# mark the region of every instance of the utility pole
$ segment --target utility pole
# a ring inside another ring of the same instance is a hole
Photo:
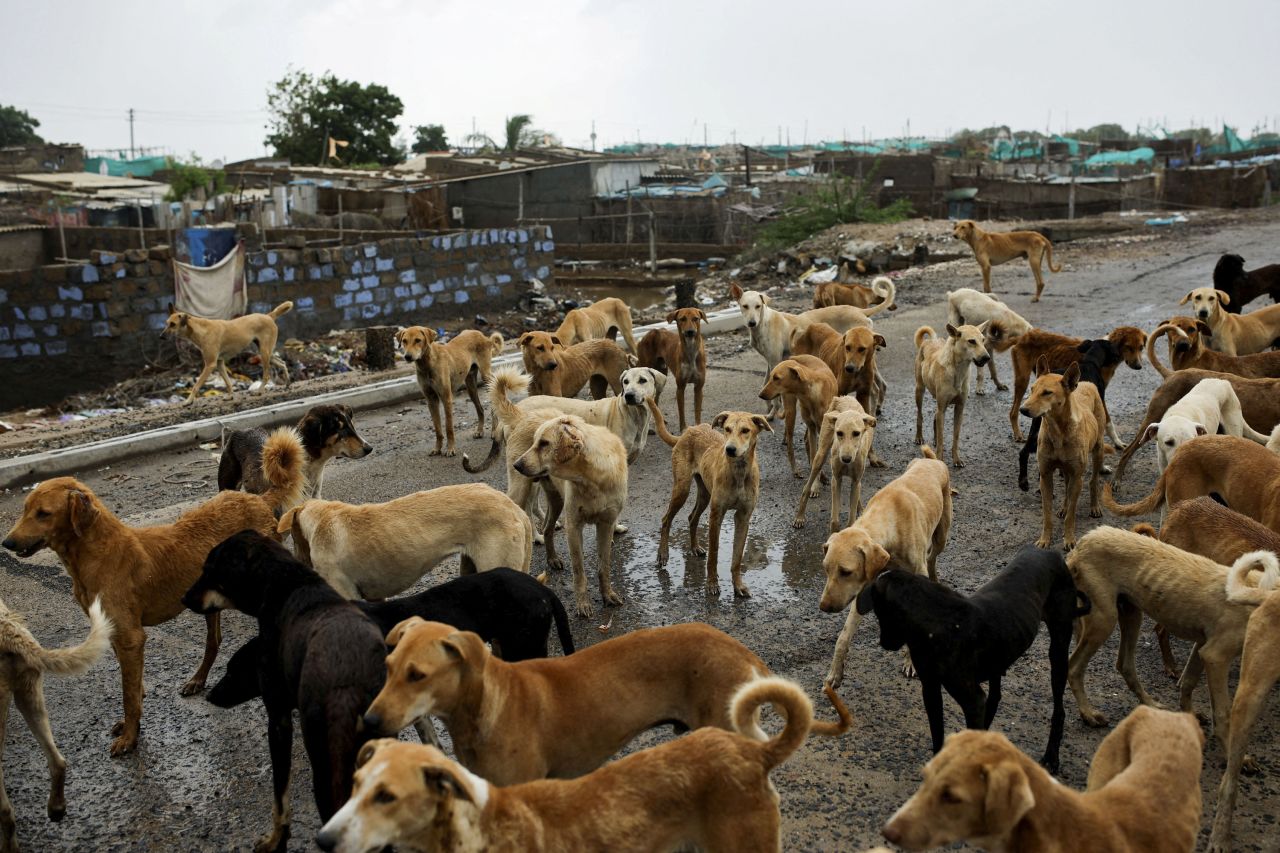
[[[134,159],[135,155],[134,126],[134,120],[135,112],[133,108],[129,108],[128,113],[128,117],[130,132],[130,160]]]
[[[595,122],[593,118],[591,126],[591,132],[590,136],[591,142],[591,149],[594,153],[596,150],[596,142],[597,136],[595,126]]]

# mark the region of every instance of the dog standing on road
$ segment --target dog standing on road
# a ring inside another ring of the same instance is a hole
[[[694,424],[702,421],[703,390],[707,373],[706,351],[700,325],[707,322],[707,316],[701,309],[685,308],[668,313],[666,322],[675,324],[676,331],[656,328],[649,331],[641,341],[638,353],[640,366],[658,370],[665,374],[670,371],[676,378],[676,398],[680,431],[686,428],[685,403],[685,387],[692,383],[694,390]]]
[[[435,446],[429,455],[456,456],[456,445],[453,423],[453,394],[465,388],[475,408],[477,419],[475,438],[483,437],[485,416],[479,396],[479,386],[491,381],[491,359],[502,351],[504,343],[502,335],[496,332],[487,336],[476,330],[464,330],[445,343],[437,343],[435,330],[420,326],[399,329],[395,338],[403,352],[405,361],[415,364],[418,384],[428,404],[435,433]],[[442,451],[441,408],[444,417],[447,448]]]
[[[841,485],[845,476],[850,477],[849,524],[853,524],[861,510],[861,482],[871,451],[877,419],[868,414],[853,396],[841,396],[834,399],[823,416],[816,449],[807,482],[801,492],[801,497],[792,526],[798,529],[804,526],[807,501],[819,493],[818,479],[828,458],[831,466],[831,509],[829,530],[832,534],[841,529]]]
[[[1016,231],[1001,233],[983,231],[973,220],[960,220],[953,226],[953,236],[969,244],[982,271],[985,293],[991,293],[991,267],[1017,259],[1027,259],[1036,282],[1036,292],[1031,301],[1038,302],[1044,287],[1041,268],[1042,258],[1047,257],[1050,272],[1061,273],[1062,267],[1054,266],[1052,242],[1040,233],[1032,231]]]
[[[991,379],[997,390],[1008,390],[1008,386],[999,381],[994,355],[1008,351],[1021,336],[1032,330],[1031,324],[998,299],[970,288],[959,288],[948,293],[948,322],[955,326],[988,323],[985,339],[985,345],[993,356],[988,365]],[[985,394],[984,378],[981,370],[976,370],[974,392],[979,395]]]
[[[885,276],[877,276],[869,287],[854,283],[832,282],[822,282],[816,285],[813,300],[814,309],[842,305],[848,305],[865,310],[891,297],[892,280]],[[897,306],[891,303],[887,306],[890,310],[896,310]],[[842,273],[847,270],[842,267]]]
[[[1256,354],[1280,345],[1280,305],[1268,306],[1246,314],[1235,314],[1227,311],[1230,301],[1228,293],[1212,288],[1195,288],[1179,301],[1179,306],[1191,301],[1194,316],[1199,321],[1206,323],[1212,331],[1209,343],[1211,348],[1230,356]]]
[[[545,332],[526,332],[518,341],[525,369],[531,379],[529,390],[533,394],[569,397],[576,397],[583,387],[587,385],[592,399],[603,399],[610,388],[618,395],[622,391],[620,376],[625,370],[638,364],[637,359],[608,340],[589,340],[570,346],[564,345],[558,336]]]
[[[815,322],[792,332],[791,349],[792,355],[813,355],[823,360],[837,378],[837,393],[841,395],[854,395],[867,412],[878,416],[887,388],[876,364],[876,351],[887,346],[885,338],[868,327],[853,327],[842,335],[823,322]],[[880,465],[873,455],[873,464]]]
[[[816,456],[819,430],[824,416],[836,396],[836,379],[825,362],[815,356],[797,355],[778,364],[770,374],[759,395],[762,400],[771,401],[781,396],[784,400],[784,444],[792,474],[797,478],[803,477],[796,466],[794,450],[794,434],[797,408],[805,424],[804,444],[810,469],[823,467]]]
[[[1215,289],[1225,292],[1230,299],[1222,305],[1229,312],[1239,314],[1245,305],[1264,294],[1269,294],[1274,302],[1280,302],[1280,264],[1273,264],[1247,271],[1244,270],[1244,260],[1240,255],[1227,253],[1221,256],[1213,269],[1213,285]]]
[[[356,431],[351,407],[344,405],[320,405],[310,408],[296,426],[306,457],[303,467],[308,486],[304,494],[309,498],[320,498],[325,467],[333,458],[363,458],[374,450]],[[272,487],[262,471],[262,449],[270,434],[265,429],[255,428],[229,432],[225,437],[218,469],[218,486],[220,490],[242,489],[255,494],[264,494]]]
[[[1162,324],[1153,331],[1146,348],[1148,359],[1166,379],[1176,371],[1194,368],[1252,378],[1280,378],[1280,351],[1269,351],[1243,355],[1230,355],[1213,349],[1213,332],[1206,323],[1187,317],[1179,317]],[[1165,334],[1169,335],[1173,371],[1161,364],[1154,350],[1154,340]]]
[[[276,319],[294,308],[292,301],[285,301],[266,314],[259,313],[249,314],[229,320],[199,318],[186,312],[177,312],[171,302],[169,306],[170,315],[160,335],[171,333],[194,343],[200,351],[204,366],[193,386],[186,402],[191,404],[215,367],[219,367],[228,396],[235,393],[225,360],[243,352],[252,342],[257,344],[263,371],[263,387],[271,383],[271,364],[276,357],[274,352],[279,332]],[[281,365],[287,384],[288,380],[288,369]]]
[[[585,307],[571,309],[554,334],[568,347],[581,342],[597,339],[608,339],[616,344],[617,334],[621,334],[631,354],[637,354],[637,345],[633,335],[631,313],[626,303],[615,297],[608,297]]]
[[[990,321],[978,325],[946,326],[948,338],[940,341],[931,327],[923,326],[917,329],[914,338],[916,350],[915,364],[916,444],[923,444],[923,398],[926,387],[937,403],[934,421],[934,443],[940,458],[944,452],[943,430],[946,408],[954,407],[953,420],[952,463],[957,467],[963,467],[964,463],[960,456],[959,443],[970,378],[970,364],[976,365],[980,370],[992,359],[985,346],[985,335]]]

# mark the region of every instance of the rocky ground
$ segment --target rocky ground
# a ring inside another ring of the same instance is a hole
[[[142,740],[136,754],[117,760],[108,758],[108,730],[121,709],[118,667],[110,656],[83,678],[48,681],[46,690],[54,731],[70,763],[67,819],[54,825],[43,819],[44,762],[28,731],[12,717],[5,745],[5,773],[19,821],[19,836],[28,849],[245,850],[270,823],[270,786],[263,713],[258,705],[223,711],[177,692],[199,659],[204,622],[188,614],[149,631]],[[575,641],[584,646],[642,627],[702,619],[730,633],[756,651],[776,672],[804,684],[823,716],[831,716],[818,691],[843,617],[818,612],[827,497],[810,502],[808,527],[790,527],[800,485],[787,469],[780,435],[766,435],[761,445],[762,491],[748,540],[746,580],[754,595],[737,601],[728,592],[727,566],[721,568],[722,598],[705,595],[705,562],[688,554],[685,512],[675,522],[671,562],[664,571],[654,566],[659,522],[670,492],[670,452],[654,438],[630,471],[630,500],[622,519],[631,529],[615,543],[613,581],[627,603],[589,620],[572,617]],[[899,675],[899,655],[880,650],[873,616],[856,636],[842,693],[856,717],[853,732],[838,740],[813,740],[773,775],[782,803],[785,850],[861,850],[878,842],[878,827],[919,784],[919,767],[930,757],[928,729],[917,684]],[[1033,280],[1025,266],[1001,266],[994,273],[995,290],[1036,325],[1095,338],[1121,323],[1153,328],[1189,289],[1207,283],[1218,253],[1237,250],[1254,265],[1274,260],[1280,219],[1252,215],[1206,227],[1182,227],[1139,241],[1065,244],[1057,254],[1067,271],[1049,276],[1044,300],[1032,306]],[[1009,392],[989,393],[969,403],[962,438],[969,465],[955,472],[955,524],[938,568],[941,580],[967,594],[992,577],[1013,553],[1038,535],[1039,495],[1016,489],[1016,450],[1008,431]],[[863,494],[871,495],[915,458],[911,335],[918,326],[945,324],[945,290],[981,284],[975,263],[959,262],[909,271],[898,277],[900,310],[877,318],[876,329],[889,339],[880,364],[890,388],[875,442],[888,467],[869,472]],[[381,501],[410,491],[469,480],[457,460],[427,456],[433,442],[425,406],[413,403],[358,414],[357,424],[376,452],[362,461],[338,461],[326,480],[326,497],[354,502]],[[214,454],[195,447],[76,473],[116,511],[133,523],[170,519],[181,509],[213,494]],[[86,625],[70,594],[70,581],[47,552],[25,561],[0,552],[4,601],[26,615],[34,634],[49,646],[77,642]],[[1238,850],[1276,850],[1276,803],[1280,801],[1280,713],[1266,711],[1250,745],[1264,772],[1244,780],[1235,820]],[[1047,640],[1042,637],[1008,675],[995,727],[1033,756],[1045,747],[1049,708]],[[729,409],[760,411],[761,360],[741,332],[709,341],[711,372],[704,417]],[[1122,436],[1131,437],[1159,377],[1149,368],[1119,371],[1106,397]],[[1061,782],[1081,789],[1091,756],[1106,732],[1083,725],[1068,694]],[[1133,708],[1134,699],[1113,667],[1114,639],[1088,669],[1094,702],[1115,722]],[[305,850],[317,826],[306,759],[299,743],[295,751],[293,850]],[[1163,675],[1152,636],[1145,632],[1137,654],[1141,678],[1161,702],[1176,706],[1177,686]],[[1213,812],[1224,754],[1211,738],[1201,779],[1205,804],[1203,844]],[[1154,454],[1142,452],[1130,468],[1125,496],[1135,496],[1155,478]],[[253,633],[251,621],[235,613],[226,617],[224,655]],[[488,446],[466,432],[475,415],[458,405],[460,445],[475,457]],[[0,495],[0,526],[7,527],[21,511],[21,490]],[[802,306],[808,294],[792,287],[774,292],[780,306]],[[728,269],[702,288],[724,305]],[[554,573],[550,582],[566,602],[572,600],[568,573]],[[452,563],[435,569],[424,582],[439,582],[457,572]],[[963,724],[954,702],[945,699],[948,729]],[[1082,506],[1080,529],[1128,520],[1090,519]],[[502,489],[504,474],[496,469],[482,479]],[[668,739],[666,731],[641,738],[640,746]],[[1203,686],[1196,694],[1197,710],[1209,711]],[[675,396],[669,391],[663,406],[672,421]],[[588,535],[587,566],[594,568],[595,549]],[[535,550],[534,571],[544,568],[542,549]],[[1001,376],[1009,378],[1008,359],[1000,358]],[[724,530],[722,554],[733,537]]]

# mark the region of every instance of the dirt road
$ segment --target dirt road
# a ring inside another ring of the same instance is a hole
[[[25,726],[10,722],[4,771],[27,849],[244,850],[270,825],[269,778],[264,716],[258,704],[221,712],[199,697],[180,698],[177,690],[199,660],[203,620],[184,616],[148,632],[144,718],[139,750],[123,760],[108,758],[109,728],[121,712],[118,668],[111,656],[83,678],[47,683],[54,731],[70,763],[67,819],[52,825],[43,818],[45,764]],[[574,619],[575,640],[584,646],[644,626],[703,619],[750,645],[778,673],[802,683],[829,717],[818,691],[843,617],[819,613],[820,549],[826,530],[826,497],[811,502],[807,528],[794,531],[790,524],[800,485],[788,472],[779,434],[762,444],[763,489],[748,541],[749,600],[733,600],[723,566],[724,597],[712,600],[704,592],[704,562],[688,555],[684,512],[676,522],[671,563],[664,572],[654,567],[658,527],[670,490],[669,450],[654,438],[631,471],[630,500],[622,519],[631,530],[615,544],[614,583],[627,603],[592,620]],[[856,717],[855,729],[842,740],[814,740],[773,775],[784,813],[784,847],[789,850],[857,850],[879,842],[878,827],[917,786],[920,766],[930,757],[928,730],[917,685],[898,674],[899,655],[880,650],[874,618],[856,636],[842,693]],[[1060,250],[1069,270],[1050,277],[1043,302],[1030,305],[1033,282],[1028,269],[1013,264],[994,270],[995,290],[1038,326],[1098,338],[1119,323],[1153,328],[1190,288],[1206,284],[1218,253],[1237,250],[1254,264],[1275,260],[1280,223],[1266,221],[1154,243],[1138,258]],[[968,593],[990,578],[1016,549],[1038,535],[1039,497],[1016,487],[1016,452],[1006,420],[1010,394],[989,392],[968,405],[963,440],[968,466],[956,472],[955,526],[938,568],[942,581]],[[326,480],[326,496],[354,502],[383,500],[414,490],[467,480],[458,460],[428,457],[432,442],[426,408],[417,403],[360,414],[358,424],[377,452],[363,461],[336,463]],[[875,441],[889,467],[871,471],[863,490],[869,496],[915,457],[911,334],[922,323],[940,328],[946,321],[944,290],[981,284],[975,264],[948,274],[905,280],[901,309],[876,323],[889,342],[880,362],[890,389]],[[181,508],[213,493],[210,453],[194,449],[130,461],[80,475],[112,508],[131,521],[171,518]],[[70,596],[70,582],[47,552],[25,562],[0,553],[4,601],[27,616],[34,633],[49,646],[79,641],[87,623]],[[1265,772],[1244,780],[1235,821],[1239,850],[1276,850],[1275,804],[1280,801],[1280,713],[1272,706],[1255,732],[1251,748]],[[1043,636],[1007,677],[996,727],[1033,756],[1042,752],[1048,731],[1047,641]],[[713,341],[706,417],[727,409],[764,410],[758,398],[763,362],[740,333]],[[1130,439],[1159,376],[1149,368],[1119,371],[1106,396],[1123,438]],[[1085,728],[1069,695],[1061,780],[1083,788],[1090,757],[1107,730]],[[1135,703],[1113,666],[1114,640],[1090,667],[1089,682],[1096,704],[1115,721]],[[294,849],[307,849],[317,825],[308,768],[299,743],[295,751]],[[1142,678],[1162,703],[1177,705],[1176,686],[1162,674],[1152,636],[1146,633],[1137,655]],[[1206,834],[1224,756],[1210,739],[1203,774]],[[1130,468],[1125,496],[1136,495],[1154,480],[1154,454],[1143,451]],[[254,629],[247,617],[229,614],[222,662]],[[21,492],[0,496],[0,521],[7,530],[20,509]],[[550,581],[566,601],[572,600],[567,572]],[[962,725],[957,707],[945,700],[948,729]],[[460,443],[476,457],[488,443],[468,437]],[[1082,506],[1081,532],[1098,524]],[[428,581],[444,580],[457,569],[439,568]],[[501,489],[503,473],[495,469],[485,480]],[[1204,687],[1196,695],[1197,709],[1209,711]],[[473,416],[459,405],[458,416],[468,426]],[[1002,379],[1010,375],[1008,359],[1000,358]],[[538,548],[533,569],[545,563]],[[664,409],[675,412],[670,391]],[[612,619],[607,636],[597,627]]]

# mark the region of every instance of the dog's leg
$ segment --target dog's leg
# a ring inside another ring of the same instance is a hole
[[[1031,302],[1039,302],[1044,288],[1044,284],[1041,267],[1042,250],[1036,250],[1029,254],[1029,263],[1036,282],[1036,292]]]
[[[1228,684],[1228,677],[1232,661],[1234,657],[1230,648],[1224,648],[1219,635],[1214,635],[1198,651],[1205,671],[1210,695],[1214,734],[1221,743],[1224,753],[1230,751],[1231,695]],[[1254,772],[1258,769],[1251,758],[1245,757],[1245,769],[1249,772]]]
[[[750,597],[750,592],[742,577],[743,570],[742,566],[748,529],[753,509],[740,508],[735,511],[734,518],[735,525],[733,551],[731,570],[731,579],[734,589],[735,595],[739,597]]]
[[[116,736],[111,746],[111,755],[117,758],[135,749],[139,733],[142,708],[143,686],[142,682],[145,633],[140,627],[121,627],[118,622],[117,633],[112,639],[113,648],[120,665],[123,694],[124,716],[112,729],[112,734]]]
[[[702,423],[704,379],[700,378],[694,382],[694,424]],[[683,412],[683,403],[680,410]]]
[[[1118,619],[1120,630],[1120,637],[1116,668],[1129,688],[1142,704],[1158,708],[1164,707],[1148,694],[1137,673],[1135,661],[1136,647],[1140,636],[1143,612],[1133,605],[1121,600],[1118,606]]]
[[[429,717],[421,717],[414,721],[413,726],[419,737],[421,743],[433,746],[438,749],[443,748],[440,742],[434,726]]]
[[[548,568],[555,570],[563,569],[563,561],[557,554],[554,535],[556,523],[560,516],[564,505],[564,498],[549,480],[544,480],[541,485],[548,504],[546,516],[544,521],[543,534]]]
[[[718,580],[718,557],[720,533],[724,514],[724,508],[713,501],[710,508],[708,527],[708,552],[706,568],[707,576],[707,593],[714,597],[719,597],[721,592]]]
[[[920,445],[924,444],[923,433],[923,410],[924,386],[919,373],[920,368],[917,365],[917,376],[915,393],[916,419],[915,444]]]
[[[1021,443],[1024,439],[1020,424],[1019,415],[1020,404],[1026,392],[1030,379],[1030,367],[1018,365],[1017,355],[1018,349],[1013,349],[1014,387],[1009,415],[1009,419],[1014,441]]]
[[[991,264],[989,260],[979,257],[978,262],[982,271],[984,288],[984,293],[991,293],[990,279],[991,275]]]
[[[477,417],[477,424],[473,437],[478,439],[484,437],[485,431],[485,417],[484,408],[479,396],[476,370],[472,369],[466,376],[465,385],[468,395],[475,409]]]
[[[850,507],[849,511],[851,524],[857,513],[854,495],[856,487],[856,478],[844,464],[833,460],[832,465],[833,476],[830,489],[831,493],[829,525],[829,533],[834,533],[841,529],[841,489],[845,476],[849,474],[850,482]]]
[[[808,478],[801,491],[800,498],[796,513],[793,519],[793,528],[799,529],[805,525],[805,516],[808,500],[812,497],[816,497],[821,490],[818,484],[820,468],[811,466]],[[818,454],[824,459],[829,452],[833,437],[833,433],[825,427],[820,436]],[[834,499],[833,506],[838,507],[838,495]]]
[[[1065,489],[1064,508],[1064,532],[1063,547],[1064,551],[1069,551],[1074,547],[1076,542],[1075,531],[1079,497],[1083,487],[1084,473],[1082,469],[1076,469],[1068,473]],[[1097,473],[1097,467],[1094,471],[1095,482],[1092,490],[1096,497],[1098,486],[1096,481]]]
[[[598,560],[598,581],[602,601],[606,606],[610,605],[617,606],[623,604],[623,599],[613,589],[611,583],[611,565],[615,518],[596,524]]]
[[[676,397],[679,427],[682,434],[686,428],[685,399],[685,393],[686,383],[682,380],[678,379],[676,391]]]
[[[796,398],[792,395],[784,395],[784,443],[791,472],[795,478],[800,479],[803,475],[798,471],[795,460],[794,447],[794,436],[796,420]]]
[[[585,618],[591,618],[595,612],[588,593],[585,575],[582,522],[573,514],[566,519],[565,532],[570,557],[577,610],[579,615]]]
[[[189,680],[180,688],[180,695],[187,696],[193,695],[203,690],[206,684],[208,675],[219,651],[221,639],[220,611],[205,615],[206,623],[206,638],[203,658],[197,670]]]
[[[206,360],[202,370],[198,376],[186,401],[189,405],[197,396],[218,362],[216,357],[212,360]]]
[[[657,557],[657,563],[660,568],[668,563],[670,529],[675,516],[687,501],[691,477],[683,470],[684,466],[678,463],[673,466],[673,487],[669,505],[663,518],[660,530],[660,539]],[[695,543],[694,531],[691,526],[690,532],[691,548]]]
[[[1102,517],[1102,508],[1100,500],[1101,492],[1101,474],[1103,470],[1104,453],[1105,453],[1103,442],[1099,439],[1092,452],[1092,466],[1090,488],[1090,517],[1097,518]]]
[[[695,498],[695,504],[689,516],[689,532],[690,550],[696,557],[706,557],[707,550],[699,545],[698,528],[702,514],[710,503],[711,495],[701,478],[695,477],[695,481],[697,488],[697,494]]]
[[[960,456],[959,447],[966,397],[965,393],[961,393],[955,398],[953,416],[953,432],[952,451],[953,465],[958,468],[965,465]]]
[[[50,820],[59,822],[66,814],[65,792],[65,779],[67,762],[57,746],[51,729],[43,694],[42,679],[38,677],[14,692],[14,700],[29,729],[38,742],[45,756],[50,778],[50,790],[47,802],[47,813]],[[0,813],[4,812],[7,801],[7,794],[4,805],[0,805]],[[3,818],[0,816],[0,828],[3,828]]]
[[[843,679],[845,665],[852,637],[862,619],[852,601],[847,609],[846,620],[837,639],[829,671],[824,681],[834,689],[839,687]]]
[[[449,382],[445,384],[439,395],[445,421],[447,445],[443,455],[447,457],[453,457],[457,454],[453,418],[454,413],[453,392]]]
[[[1179,678],[1179,669],[1171,648],[1168,631],[1162,624],[1156,624],[1154,630],[1160,651],[1163,669],[1166,676],[1175,679]]]
[[[936,406],[933,427],[933,446],[939,459],[945,458],[945,444],[943,440],[946,406],[943,401],[935,397],[935,402]]]
[[[441,456],[444,436],[441,428],[440,397],[434,390],[428,389],[424,393],[432,421],[435,437],[435,445],[429,456]]]
[[[864,466],[860,460],[855,459],[853,465],[845,471],[850,476],[848,525],[852,525],[856,521],[862,510],[861,493],[861,481],[865,471]]]
[[[18,847],[16,837],[16,822],[15,813],[5,787],[2,776],[2,767],[0,767],[0,853],[17,853]],[[4,743],[10,704],[10,696],[6,690],[0,692],[0,744]],[[43,689],[38,683],[35,689]]]
[[[1019,452],[1019,470],[1018,483],[1021,491],[1029,491],[1028,469],[1030,455],[1036,451],[1038,444],[1038,439],[1041,427],[1042,419],[1038,417],[1032,419],[1027,438]]]
[[[988,366],[991,379],[997,390],[1002,391],[1008,390],[1008,386],[1000,382],[997,372],[996,362],[996,358],[993,350]],[[981,370],[977,370],[978,381],[981,382]]]
[[[933,678],[921,678],[921,688],[923,700],[930,727],[933,752],[938,753],[943,746],[944,736],[943,704],[941,682]]]
[[[1063,696],[1067,678],[1068,660],[1073,624],[1073,620],[1054,620],[1048,624],[1050,639],[1049,655],[1051,668],[1051,690],[1053,702],[1049,739],[1045,752],[1040,763],[1050,772],[1056,774],[1059,768],[1059,755],[1065,720],[1065,712]]]
[[[223,379],[226,392],[229,396],[234,395],[235,391],[232,379],[227,366],[225,360],[220,358],[217,363],[220,373]]]
[[[1089,594],[1093,611],[1080,619],[1080,636],[1068,662],[1068,680],[1082,718],[1088,726],[1100,727],[1108,724],[1107,718],[1092,705],[1085,689],[1084,678],[1089,661],[1105,642],[1115,626],[1117,619],[1114,598]]]
[[[994,676],[990,679],[985,704],[984,713],[980,716],[982,729],[989,729],[997,712],[1002,697],[1000,676]],[[981,689],[979,685],[977,689],[980,696]],[[975,726],[966,724],[970,728],[975,728]]]
[[[290,790],[292,775],[293,721],[291,710],[269,712],[268,739],[272,771],[273,792],[272,807],[272,830],[255,843],[255,853],[274,853],[285,850],[290,836],[291,813]]]
[[[1039,486],[1041,494],[1042,514],[1042,533],[1035,543],[1038,548],[1045,549],[1051,547],[1053,531],[1053,470],[1046,465],[1039,459],[1041,468],[1040,473]]]

